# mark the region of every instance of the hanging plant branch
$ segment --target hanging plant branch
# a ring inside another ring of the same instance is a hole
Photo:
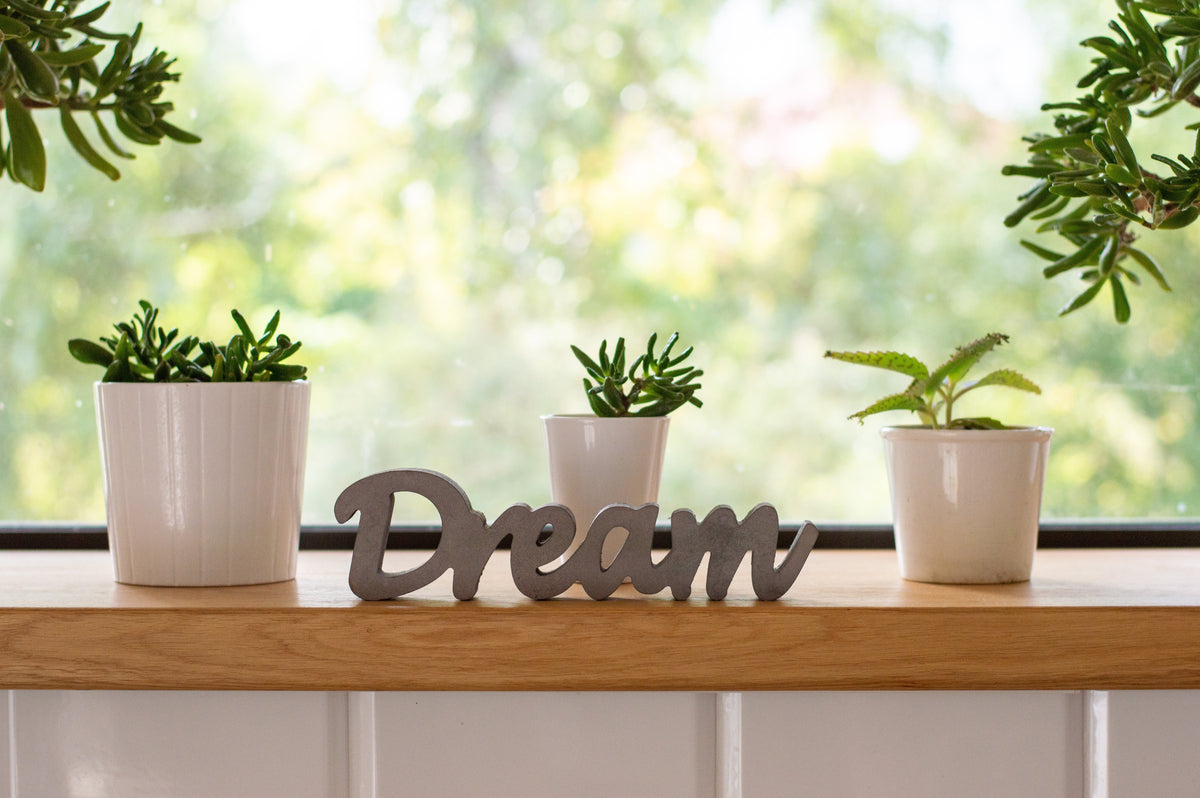
[[[118,158],[134,158],[114,139],[109,123],[125,138],[141,145],[157,145],[164,137],[185,143],[198,143],[200,138],[169,123],[166,119],[174,104],[161,98],[166,83],[179,80],[179,73],[169,71],[175,60],[156,48],[141,60],[133,60],[143,31],[140,22],[131,34],[110,33],[94,27],[109,7],[108,1],[86,12],[75,14],[81,0],[0,0],[0,105],[4,110],[4,125],[0,125],[0,168],[13,180],[39,192],[45,185],[47,167],[44,148],[32,111],[55,107],[68,142],[89,165],[116,181],[120,172],[90,141],[75,116],[90,116],[100,142]]]
[[[1200,121],[1185,128],[1199,132],[1192,155],[1139,157],[1127,139],[1134,118],[1156,118],[1178,105],[1200,108],[1200,3],[1195,0],[1116,0],[1119,13],[1108,25],[1114,36],[1094,36],[1080,43],[1096,53],[1091,68],[1077,83],[1089,93],[1072,102],[1048,103],[1041,109],[1054,112],[1055,134],[1039,133],[1023,138],[1030,145],[1027,164],[1005,166],[1002,174],[1035,178],[1036,182],[1019,198],[1020,204],[1004,221],[1011,228],[1027,220],[1040,222],[1036,232],[1057,232],[1063,247],[1051,249],[1023,239],[1022,246],[1049,263],[1042,270],[1047,278],[1075,271],[1086,287],[1059,312],[1062,316],[1088,304],[1109,286],[1116,321],[1126,323],[1132,314],[1125,284],[1139,285],[1146,276],[1164,290],[1171,290],[1164,273],[1151,256],[1134,245],[1142,230],[1172,230],[1188,226],[1200,216]],[[1162,18],[1152,25],[1145,14]]]

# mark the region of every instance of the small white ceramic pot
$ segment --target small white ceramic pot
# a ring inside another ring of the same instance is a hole
[[[599,417],[591,415],[552,415],[543,417],[548,450],[552,501],[570,509],[576,520],[576,537],[566,556],[570,556],[578,546],[595,516],[608,505],[620,503],[637,506],[657,502],[669,423],[669,417]],[[624,535],[616,531],[606,538],[602,556],[602,563],[611,563],[624,541]]]
[[[96,383],[95,391],[110,543],[116,581],[129,584],[171,586],[209,586],[268,583],[295,577],[307,435],[310,383],[300,381],[255,383]]]
[[[901,575],[905,579],[922,582],[979,584],[1021,582],[1030,578],[1037,538],[1041,502],[1052,428],[1034,427],[999,430],[938,430],[914,427],[891,427],[882,429],[891,493],[896,544]]]

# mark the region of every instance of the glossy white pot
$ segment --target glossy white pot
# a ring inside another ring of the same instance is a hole
[[[109,534],[116,581],[130,584],[172,586],[208,586],[267,583],[295,578],[307,434],[310,388],[307,382],[266,383],[96,383],[95,390]]]
[[[669,417],[631,417],[605,418],[589,415],[552,415],[543,417],[548,450],[552,501],[570,509],[576,520],[576,538],[566,557],[577,548],[595,516],[608,505],[619,503],[637,506],[657,502],[664,459],[669,422]],[[624,534],[615,531],[606,538],[601,561],[606,564],[612,561],[624,540]]]
[[[1000,430],[936,430],[914,427],[891,427],[882,429],[891,493],[897,550],[902,578],[924,582],[985,584],[1027,581],[1030,577],[1036,545],[1041,502],[1052,428],[1035,427]]]

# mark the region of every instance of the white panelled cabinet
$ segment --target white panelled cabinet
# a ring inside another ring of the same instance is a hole
[[[1102,695],[1107,704],[1106,746],[1091,746],[1084,701],[1100,695],[1066,691],[769,692],[728,695],[686,692],[615,693],[279,692],[8,691],[4,697],[9,716],[0,727],[0,774],[11,798],[88,798],[172,796],[176,798],[369,798],[376,796],[535,798],[539,796],[693,798],[803,796],[917,798],[1175,798],[1200,796],[1200,691],[1118,691]],[[351,704],[368,701],[370,724],[357,723]]]

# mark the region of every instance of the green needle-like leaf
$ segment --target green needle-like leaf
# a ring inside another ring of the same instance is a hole
[[[82,131],[74,119],[71,111],[66,105],[60,105],[60,119],[63,130],[70,144],[84,159],[89,165],[105,174],[113,181],[119,180],[120,172],[110,163],[100,156],[87,140]]]

